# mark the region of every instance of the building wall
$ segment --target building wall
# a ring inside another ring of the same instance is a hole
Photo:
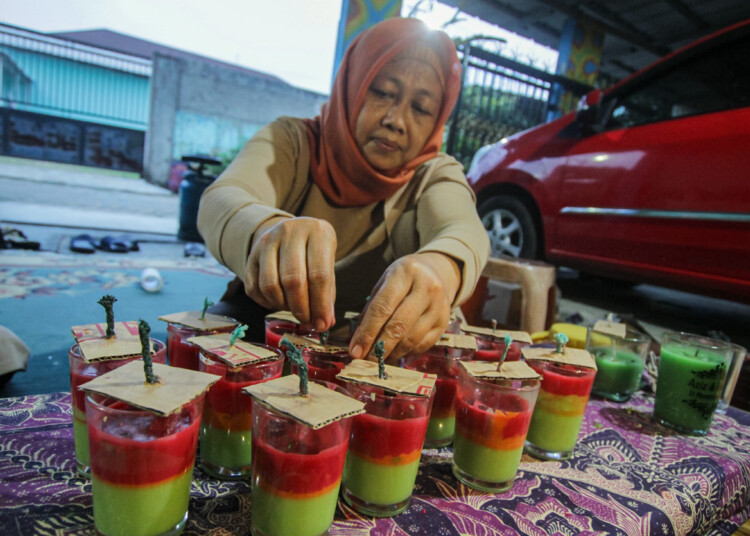
[[[205,153],[217,156],[241,145],[260,128],[280,116],[314,117],[319,114],[321,105],[327,100],[327,96],[293,87],[282,82],[199,61],[180,59],[156,53],[152,59],[153,67],[149,128],[146,139],[144,174],[149,181],[163,185],[167,184],[172,161],[191,153]]]

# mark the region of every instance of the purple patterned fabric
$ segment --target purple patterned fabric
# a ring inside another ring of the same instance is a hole
[[[730,535],[750,517],[750,414],[730,407],[728,415],[717,415],[707,437],[685,437],[655,423],[651,418],[654,398],[641,393],[625,405],[591,399],[573,458],[564,462],[539,462],[525,455],[513,489],[500,495],[477,492],[458,483],[451,473],[451,449],[425,450],[413,497],[407,512],[390,519],[375,519],[358,515],[340,501],[331,536],[498,535],[566,536],[621,535]],[[0,524],[3,536],[38,534],[94,534],[90,484],[75,475],[70,393],[0,399]],[[214,481],[196,469],[186,534],[250,534],[250,483]]]

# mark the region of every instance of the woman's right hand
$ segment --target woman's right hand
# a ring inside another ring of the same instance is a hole
[[[261,306],[273,310],[289,310],[302,324],[314,327],[318,331],[329,329],[335,322],[334,306],[335,298],[335,283],[334,266],[337,241],[333,227],[326,220],[304,217],[277,217],[260,224],[254,235],[246,267],[244,283],[247,295]]]

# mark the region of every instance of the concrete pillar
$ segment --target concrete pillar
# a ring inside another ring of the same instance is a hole
[[[167,184],[171,167],[176,113],[179,107],[180,89],[183,69],[182,60],[156,53],[152,58],[153,70],[151,85],[151,96],[149,126],[146,137],[144,160],[144,177],[150,182],[163,186]]]

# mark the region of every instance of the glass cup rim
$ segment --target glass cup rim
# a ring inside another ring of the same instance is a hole
[[[477,378],[468,373],[462,366],[459,371],[459,382],[463,376],[464,377],[475,383],[478,383],[489,386],[494,389],[499,390],[518,392],[531,392],[537,390],[541,387],[541,378],[499,378],[493,379]],[[500,385],[492,382],[497,380],[500,380],[510,382],[520,382],[521,384],[535,382],[533,385],[523,385],[519,387],[515,387]]]
[[[152,355],[157,353],[166,348],[166,343],[160,339],[150,337],[150,339],[154,345],[154,349]],[[71,346],[69,350],[69,354],[76,358],[81,359],[83,357],[80,351],[80,347],[78,342],[74,342]],[[142,356],[139,354],[131,356],[125,356],[116,359],[124,359],[139,358]],[[105,360],[94,361],[93,363],[103,362],[109,360],[103,359]]]
[[[346,389],[353,388],[368,394],[370,397],[373,393],[364,389],[363,386],[366,386],[383,390],[383,393],[374,393],[375,399],[372,400],[383,400],[397,398],[412,400],[420,403],[424,403],[428,402],[437,389],[432,389],[430,396],[422,396],[390,391],[380,386],[367,384],[363,384],[351,381],[344,378],[340,379],[346,384],[344,388]]]
[[[250,362],[235,366],[233,366],[225,362],[205,354],[203,350],[199,349],[198,355],[199,359],[212,366],[222,366],[229,370],[235,370],[244,368],[249,366],[253,366],[259,368],[269,367],[284,359],[284,356],[281,350],[275,347],[260,343],[251,343],[253,344],[275,352],[279,355],[276,359],[271,359],[258,362]]]
[[[151,411],[143,409],[111,396],[95,392],[86,392],[86,400],[90,401],[94,407],[112,414],[129,415],[148,415],[160,418],[165,418],[171,415],[159,415]],[[133,409],[123,409],[113,408],[105,405],[100,401],[104,399],[123,402]],[[195,403],[205,396],[205,393],[202,394],[183,404],[183,407]]]
[[[733,346],[732,343],[713,338],[705,335],[682,331],[666,330],[662,335],[662,340],[660,341],[660,345],[664,345],[665,339],[672,338],[674,342],[688,342],[692,345],[700,346],[705,349],[719,351],[731,350]]]
[[[626,325],[626,335],[623,337],[609,333],[605,333],[593,330],[593,326],[588,326],[587,337],[588,340],[588,333],[592,333],[592,332],[605,337],[610,337],[622,341],[636,343],[652,342],[653,340],[651,336],[644,332]]]

